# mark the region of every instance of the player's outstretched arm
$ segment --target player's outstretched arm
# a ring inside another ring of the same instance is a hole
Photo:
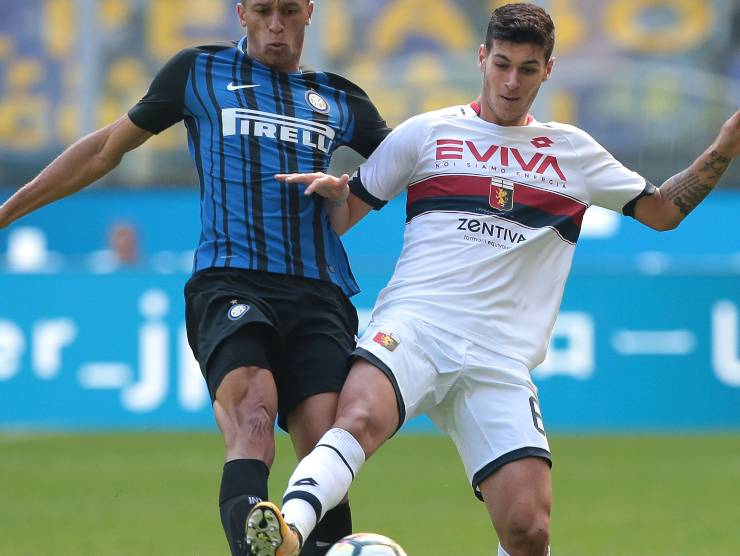
[[[332,227],[337,234],[342,235],[353,226],[373,208],[351,193],[348,184],[350,178],[346,173],[339,177],[319,172],[303,174],[276,174],[276,179],[292,184],[303,184],[307,186],[304,195],[318,194],[326,199],[329,216]]]
[[[117,121],[81,139],[68,148],[36,177],[10,197],[0,208],[0,228],[4,228],[23,216],[54,201],[77,192],[105,175],[118,165],[125,153],[143,144],[153,134],[136,126],[126,114]]]
[[[718,136],[709,148],[697,158],[691,166],[667,180],[654,194],[640,198],[635,207],[635,219],[657,230],[673,230],[711,191],[718,182],[734,158],[740,155],[740,109],[733,116],[724,123]]]

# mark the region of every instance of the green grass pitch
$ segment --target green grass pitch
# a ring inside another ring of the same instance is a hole
[[[0,434],[0,554],[6,556],[154,555],[163,556],[212,556],[228,554],[217,513],[217,493],[223,449],[218,434],[39,435]],[[736,556],[740,554],[740,435],[678,437],[652,436],[554,436],[550,440],[555,458],[552,542],[554,556]],[[351,493],[356,530],[378,532],[396,539],[411,556],[495,555],[495,537],[483,505],[473,497],[453,447],[444,436],[402,435],[392,440],[364,467]],[[288,439],[280,435],[276,462],[271,477],[271,495],[278,500],[294,460]]]

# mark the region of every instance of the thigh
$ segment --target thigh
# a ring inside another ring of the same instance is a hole
[[[398,428],[407,420],[425,411],[434,405],[440,379],[434,362],[430,358],[421,343],[425,340],[410,318],[399,314],[385,316],[382,321],[372,322],[358,342],[357,347],[353,353],[354,358],[366,361],[385,375],[392,387],[396,398],[398,413],[400,417]]]
[[[335,425],[350,432],[359,442],[368,458],[374,453],[383,442],[392,436],[402,423],[402,415],[400,411],[396,386],[387,372],[365,359],[357,358],[353,364],[348,378],[340,394]]]
[[[212,354],[205,363],[203,372],[212,401],[216,399],[217,394],[223,381],[233,370],[241,368],[258,368],[267,371],[271,374],[277,370],[276,364],[278,349],[278,340],[274,329],[261,323],[250,323],[243,326],[230,335],[224,338],[216,345]],[[275,380],[271,375],[270,379],[275,389]],[[244,383],[241,381],[236,384]]]
[[[232,370],[239,367],[255,366],[276,371],[280,342],[278,333],[279,321],[269,306],[250,285],[248,279],[235,270],[217,270],[203,272],[191,278],[185,288],[186,306],[186,325],[189,344],[206,380],[212,401],[224,376]]]
[[[450,435],[458,450],[474,493],[481,499],[480,484],[508,463],[530,457],[540,458],[549,463],[551,458],[535,387],[528,378],[528,371],[516,363],[497,356],[490,356],[486,360],[490,366],[466,368],[455,387],[442,402],[429,413],[437,425]]]
[[[287,416],[287,425],[296,455],[299,460],[306,456],[315,446],[324,433],[331,428],[335,421],[339,394],[335,392],[325,392],[308,397],[298,404]]]
[[[278,313],[283,324],[285,346],[277,378],[279,394],[279,410],[278,425],[292,433],[294,428],[303,418],[331,425],[335,416],[336,399],[349,373],[349,356],[354,347],[357,328],[357,318],[356,311],[344,294],[334,284],[324,284],[315,280],[306,280],[298,285],[295,300],[281,302]],[[320,430],[321,426],[306,423],[300,428],[310,436]],[[321,396],[319,400],[312,399]]]

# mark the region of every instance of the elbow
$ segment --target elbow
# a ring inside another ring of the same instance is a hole
[[[677,228],[684,218],[680,217],[669,217],[665,218],[659,219],[649,223],[649,226],[653,229],[660,232],[664,232],[673,230]]]
[[[646,225],[654,230],[661,232],[670,231],[676,229],[684,219],[685,214],[673,204],[666,204],[654,210],[648,211],[644,211],[640,214],[636,215],[639,220]]]
[[[96,178],[106,174],[118,166],[122,160],[126,151],[115,145],[112,136],[115,124],[96,132],[91,136],[94,140],[91,162],[91,169]]]
[[[99,153],[93,159],[91,167],[93,175],[98,179],[117,167],[120,163],[123,157],[121,156],[111,156],[108,154]]]
[[[670,231],[675,229],[679,226],[683,219],[682,218],[678,218],[670,221],[664,224],[663,228],[658,231]]]

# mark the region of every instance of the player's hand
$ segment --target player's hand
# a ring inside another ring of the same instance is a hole
[[[740,109],[724,123],[716,140],[713,146],[719,153],[732,159],[740,155]]]
[[[297,174],[277,174],[275,177],[277,180],[292,184],[303,184],[307,186],[304,192],[305,195],[310,195],[315,193],[325,198],[335,205],[341,205],[345,203],[349,195],[349,175],[345,174],[339,177],[334,176],[320,172]]]

